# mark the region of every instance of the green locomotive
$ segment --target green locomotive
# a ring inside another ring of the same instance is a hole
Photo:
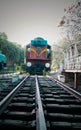
[[[6,57],[3,53],[2,55],[2,51],[0,51],[0,71],[4,69],[5,66],[6,68]]]

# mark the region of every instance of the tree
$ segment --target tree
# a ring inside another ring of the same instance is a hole
[[[62,27],[60,28],[65,32],[62,34],[66,34],[64,36],[64,38],[65,36],[68,41],[72,41],[76,39],[78,36],[79,35],[81,34],[81,4],[80,0],[76,0],[75,4],[74,2],[70,7],[67,8],[69,9],[64,9],[65,15],[63,16],[61,21],[60,22],[58,27]]]
[[[63,54],[64,45],[61,44],[61,42],[57,43],[59,44],[55,44],[53,45],[52,54],[52,67],[55,71],[56,70],[60,68],[60,64],[64,63],[63,62],[64,57]]]
[[[7,40],[8,38],[6,34],[4,33],[6,32],[0,32],[0,39],[2,39]]]
[[[12,42],[11,42],[7,40],[7,35],[5,33],[1,33],[0,31],[0,50],[2,50],[3,54],[5,54],[7,58],[7,64],[10,68],[10,66],[14,66],[14,64],[16,64],[21,65],[24,61],[24,51],[19,44]]]

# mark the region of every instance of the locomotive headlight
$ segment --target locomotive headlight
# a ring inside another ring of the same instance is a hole
[[[27,66],[30,67],[31,66],[31,62],[27,62]]]
[[[50,66],[49,62],[48,64],[47,62],[45,65],[46,68],[49,68]]]

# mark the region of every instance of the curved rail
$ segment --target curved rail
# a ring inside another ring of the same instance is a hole
[[[0,115],[8,105],[11,100],[13,97],[15,93],[16,91],[17,93],[17,91],[23,83],[28,77],[27,75],[14,89],[0,102]]]
[[[60,85],[62,87],[73,95],[81,101],[81,93],[80,93],[68,86],[56,79],[50,76],[47,77],[51,78],[52,81],[56,82],[56,84]]]

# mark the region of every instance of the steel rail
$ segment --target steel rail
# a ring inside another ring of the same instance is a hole
[[[53,81],[57,83],[55,84],[58,84],[60,86],[73,95],[81,101],[81,93],[78,92],[70,87],[66,85],[54,78],[50,76],[47,76]]]
[[[18,89],[19,90],[20,87],[23,83],[28,77],[27,75],[14,89],[2,100],[1,99],[0,106],[0,116],[4,110],[8,105],[16,93]]]
[[[42,103],[40,95],[39,87],[37,78],[37,74],[35,77],[36,83],[36,106],[37,104],[36,113],[36,122],[37,120],[36,130],[47,130],[45,120],[44,113],[42,105]]]

